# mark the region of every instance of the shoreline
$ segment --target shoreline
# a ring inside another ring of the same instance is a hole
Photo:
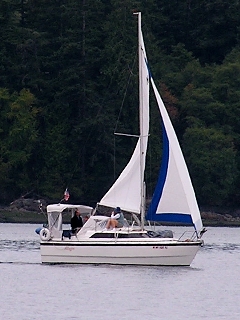
[[[37,224],[41,224],[41,225],[47,222],[47,218],[44,214],[36,212],[32,212],[21,210],[23,211],[16,211],[0,210],[0,223],[22,223]],[[240,227],[240,220],[238,219],[230,219],[229,217],[225,217],[225,215],[221,215],[221,219],[219,219],[219,214],[217,214],[217,218],[215,220],[214,218],[208,219],[204,217],[202,217],[204,227]],[[167,224],[160,224],[163,226],[178,226],[175,224],[169,224],[165,223]],[[63,221],[63,223],[69,223],[69,221]],[[203,216],[205,215],[204,213]]]

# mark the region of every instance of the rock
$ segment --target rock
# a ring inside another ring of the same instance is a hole
[[[221,222],[219,223],[226,222],[226,223],[233,222],[238,222],[240,219],[238,216],[234,216],[231,214],[227,213],[223,214],[212,212],[207,212],[203,211],[205,212],[201,212],[201,216],[203,220],[215,222]]]
[[[11,203],[8,209],[10,210],[8,211],[21,211],[36,212],[40,212],[40,205],[42,204],[43,207],[46,207],[47,204],[45,200],[44,199],[40,199],[36,200],[37,199],[31,199],[19,198]]]

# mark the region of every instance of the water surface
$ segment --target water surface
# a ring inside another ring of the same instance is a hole
[[[75,319],[98,320],[136,320],[156,320],[160,319],[171,320],[198,320],[202,319],[219,320],[240,320],[240,282],[239,278],[240,270],[240,228],[209,228],[204,236],[205,246],[201,249],[190,267],[152,267],[92,265],[42,265],[40,260],[39,237],[34,231],[39,225],[29,224],[0,224],[0,273],[1,277],[0,294],[1,300],[0,309],[1,319],[14,320],[32,320],[36,319],[53,320],[71,320]],[[184,228],[173,228],[175,234],[180,234]]]

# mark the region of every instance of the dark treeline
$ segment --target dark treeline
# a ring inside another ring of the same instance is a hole
[[[240,205],[240,31],[240,1],[213,0],[184,1],[168,0],[52,0],[0,0],[0,203],[7,203],[24,194],[33,193],[52,199],[60,199],[65,188],[69,188],[72,200],[92,204],[102,197],[128,160],[135,141],[125,137],[114,136],[114,131],[137,134],[138,128],[137,20],[132,11],[142,11],[142,25],[148,58],[154,77],[175,127],[187,161],[199,203],[203,205],[228,206]],[[161,157],[161,146],[156,138],[159,125],[158,109],[151,108],[151,118],[154,125],[151,131],[150,154],[148,161],[146,178],[150,184],[149,195],[156,178]]]

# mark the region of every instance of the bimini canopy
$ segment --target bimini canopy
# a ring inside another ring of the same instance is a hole
[[[47,213],[53,212],[57,212],[60,213],[67,209],[77,209],[77,208],[82,212],[80,213],[85,213],[89,214],[92,213],[93,209],[92,207],[83,205],[76,205],[68,204],[64,204],[58,203],[60,204],[52,204],[47,206]]]
[[[66,210],[70,211],[73,215],[74,210],[78,208],[82,214],[91,214],[93,210],[93,208],[88,206],[82,205],[63,204],[59,203],[60,204],[52,204],[47,206],[48,221],[48,225],[49,229],[51,232],[52,236],[57,238],[61,238],[62,232],[62,221],[63,211]]]

